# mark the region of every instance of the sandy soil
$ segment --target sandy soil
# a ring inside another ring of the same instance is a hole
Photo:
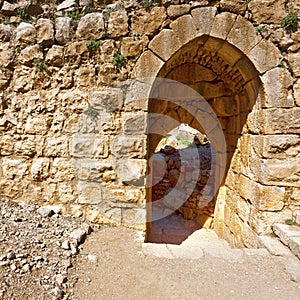
[[[238,262],[231,262],[225,259],[218,258],[208,255],[196,260],[186,259],[167,259],[143,254],[141,238],[136,232],[123,228],[103,228],[91,234],[84,244],[83,248],[74,265],[75,267],[69,274],[74,278],[78,278],[74,288],[72,299],[98,299],[131,299],[226,299],[289,299],[293,300],[300,299],[300,283],[293,282],[277,257],[269,255],[245,255]]]

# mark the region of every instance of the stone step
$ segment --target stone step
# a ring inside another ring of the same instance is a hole
[[[281,242],[287,246],[288,246],[292,253],[300,259],[300,226],[296,225],[289,225],[277,223],[273,225],[273,231],[279,238]]]

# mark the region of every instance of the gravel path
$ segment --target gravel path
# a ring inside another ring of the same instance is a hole
[[[91,226],[81,219],[60,215],[56,207],[40,208],[34,205],[18,204],[1,199],[0,214],[0,299],[8,300],[45,299],[97,300],[116,299],[124,300],[141,299],[200,299],[267,299],[300,299],[300,281],[294,281],[285,268],[281,258],[270,255],[263,251],[254,252],[234,249],[222,248],[223,241],[205,242],[199,259],[169,258],[153,256],[149,244],[142,246],[143,234],[124,228],[113,228],[94,226],[91,234]],[[300,266],[292,261],[294,266]],[[160,250],[165,248],[161,245]]]

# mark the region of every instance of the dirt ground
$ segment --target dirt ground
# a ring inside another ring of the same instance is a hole
[[[142,240],[139,234],[129,229],[121,228],[101,228],[98,232],[93,232],[83,244],[83,248],[74,264],[75,268],[70,271],[70,278],[77,278],[71,299],[93,300],[110,299],[181,299],[227,299],[289,299],[293,300],[300,299],[300,282],[294,282],[281,263],[278,257],[267,255],[245,255],[237,261],[233,262],[205,254],[201,259],[170,259],[147,255],[142,252]]]

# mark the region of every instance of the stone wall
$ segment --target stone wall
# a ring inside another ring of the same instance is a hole
[[[300,9],[300,1],[255,0],[247,1],[163,1],[159,3],[150,0],[117,2],[84,0],[50,1],[32,1],[12,3],[1,0],[0,50],[0,195],[14,200],[62,205],[65,211],[84,216],[90,221],[144,228],[148,190],[142,187],[147,170],[147,160],[159,142],[158,137],[146,135],[147,112],[168,115],[201,131],[201,124],[171,104],[165,108],[160,102],[137,97],[140,91],[132,86],[130,79],[159,76],[180,81],[197,90],[211,105],[224,131],[228,157],[225,177],[216,197],[215,226],[218,234],[237,246],[257,246],[256,235],[268,233],[273,222],[292,218],[293,211],[299,210],[300,202],[299,160],[300,146],[300,34],[295,25],[286,28],[285,16]],[[205,78],[196,78],[200,74],[205,74]]]

